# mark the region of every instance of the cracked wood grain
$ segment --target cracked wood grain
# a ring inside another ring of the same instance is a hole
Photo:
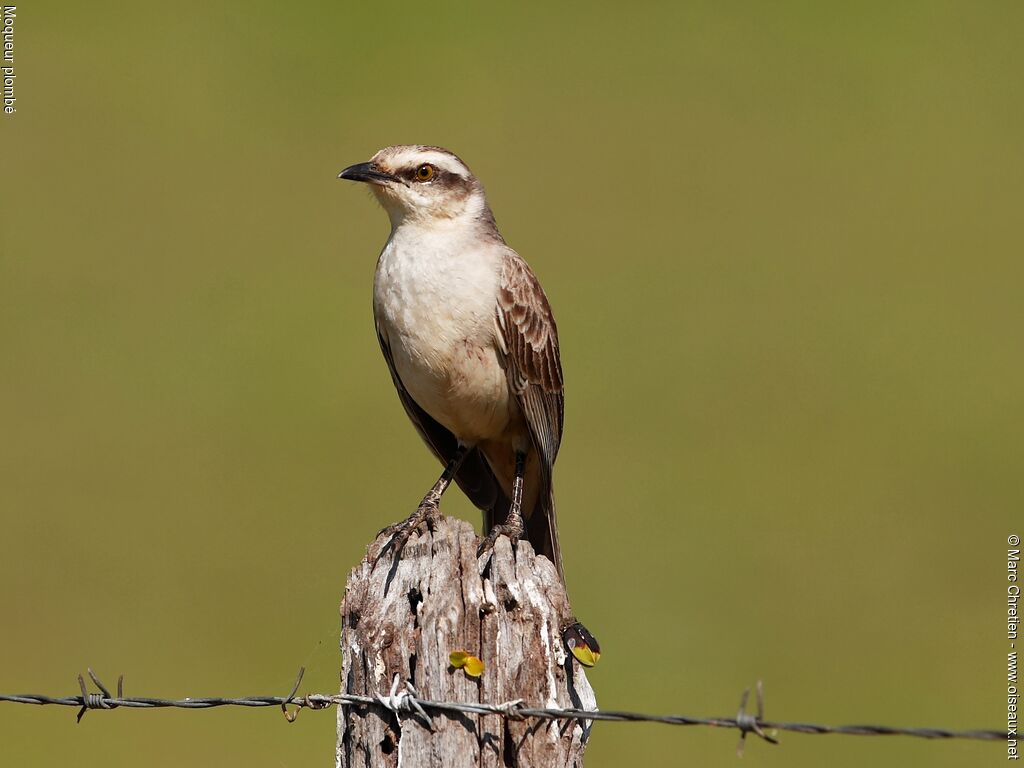
[[[342,692],[371,696],[388,694],[394,674],[412,681],[423,699],[493,703],[522,699],[529,706],[596,708],[596,699],[584,673],[564,647],[559,632],[572,613],[563,586],[549,560],[535,555],[528,542],[500,538],[482,575],[476,556],[479,539],[468,522],[444,517],[432,529],[411,537],[397,563],[389,553],[374,562],[386,540],[380,538],[369,547],[368,555],[350,574],[341,608]],[[410,715],[397,716],[379,707],[341,706],[338,711],[337,768],[395,768],[399,766],[469,768],[582,766],[588,731],[577,721],[510,720],[498,715],[433,715],[433,733]],[[486,663],[483,675],[476,680],[448,666],[449,652],[461,649],[478,656]]]

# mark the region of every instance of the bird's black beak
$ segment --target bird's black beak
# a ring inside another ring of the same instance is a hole
[[[342,171],[338,176],[339,179],[350,180],[380,185],[385,185],[390,182],[401,181],[398,177],[383,171],[371,161],[350,166]]]

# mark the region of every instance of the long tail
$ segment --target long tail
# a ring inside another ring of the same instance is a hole
[[[560,579],[565,583],[558,533],[553,485],[549,479],[538,498],[535,507],[531,515],[525,519],[527,537],[537,553],[546,556],[554,564]]]

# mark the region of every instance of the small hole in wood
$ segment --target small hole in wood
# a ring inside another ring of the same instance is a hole
[[[391,754],[395,748],[395,743],[390,733],[387,733],[384,737],[380,744],[381,752],[386,755]]]
[[[421,592],[417,588],[413,587],[408,593],[407,597],[408,597],[411,613],[414,618],[414,625],[418,622],[417,613],[418,607],[423,601],[423,597]]]

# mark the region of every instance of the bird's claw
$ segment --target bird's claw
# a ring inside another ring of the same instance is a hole
[[[430,526],[440,517],[439,503],[441,498],[432,492],[423,499],[414,513],[405,520],[385,528],[378,533],[378,538],[389,534],[390,538],[381,550],[379,557],[389,550],[394,551],[396,555],[401,552],[411,535],[425,522]]]
[[[517,541],[522,537],[524,530],[524,526],[521,518],[514,518],[510,517],[506,523],[494,526],[478,547],[477,554],[478,558],[491,551],[500,536],[504,535],[509,537],[513,543]]]

